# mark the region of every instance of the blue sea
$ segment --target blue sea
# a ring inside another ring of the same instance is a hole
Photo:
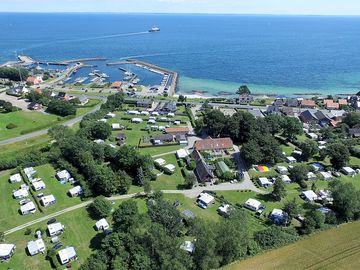
[[[360,17],[277,16],[204,15],[134,14],[37,14],[0,13],[0,62],[16,59],[14,53],[28,55],[38,60],[64,60],[88,57],[105,57],[112,61],[118,61],[128,58],[136,58],[177,71],[180,75],[178,92],[206,91],[206,94],[215,95],[221,92],[234,93],[240,84],[247,84],[253,92],[269,94],[285,94],[289,95],[302,93],[343,94],[358,92],[360,85]],[[148,29],[156,24],[162,30],[158,33],[148,33]]]

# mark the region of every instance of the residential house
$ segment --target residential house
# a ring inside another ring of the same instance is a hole
[[[67,93],[63,92],[59,92],[57,96],[57,98],[61,100],[68,101],[70,100],[70,97]]]
[[[28,253],[32,256],[36,255],[40,253],[44,253],[46,248],[45,249],[45,244],[43,239],[41,238],[36,240],[28,242],[27,247]]]
[[[56,236],[61,234],[65,231],[65,227],[59,222],[55,222],[57,223],[48,224],[47,227],[47,228],[49,235],[50,236]]]
[[[20,173],[16,173],[18,174],[11,175],[9,180],[11,184],[12,183],[18,183],[22,181],[22,178]]]
[[[120,81],[116,81],[111,84],[111,88],[116,89],[120,89],[122,85],[122,82]]]
[[[68,193],[71,197],[75,197],[79,196],[83,194],[83,190],[81,186],[76,186],[72,188],[68,191]]]
[[[195,174],[197,178],[199,183],[207,182],[211,182],[214,178],[215,177],[210,167],[204,160],[200,153],[196,150],[195,150],[191,153],[191,157],[194,159],[196,163]]]
[[[237,103],[242,104],[249,104],[253,102],[254,101],[254,97],[251,95],[240,95],[239,98],[236,99]]]
[[[287,99],[285,103],[285,106],[290,107],[298,107],[299,105],[299,101],[296,99]]]
[[[42,104],[34,102],[32,102],[28,105],[28,109],[31,110],[41,110],[43,108],[42,105]]]
[[[41,76],[29,76],[26,80],[27,83],[31,85],[37,85],[43,82],[43,80]]]
[[[286,225],[288,221],[289,217],[287,213],[280,209],[273,209],[269,216],[273,223],[277,225]]]
[[[300,101],[300,106],[303,108],[314,108],[316,105],[314,100],[304,99]]]
[[[97,231],[103,230],[104,231],[108,229],[109,229],[109,225],[105,218],[101,219],[95,223],[95,228],[96,226]]]
[[[56,200],[54,195],[49,195],[41,197],[40,202],[41,200],[42,205],[46,207],[46,206],[53,205],[56,203]]]
[[[336,110],[340,108],[340,107],[339,103],[338,103],[333,100],[329,99],[326,99],[322,102],[324,102],[324,105],[326,109],[332,110]]]
[[[266,114],[270,114],[281,115],[281,108],[278,106],[277,106],[272,105],[268,106],[266,110]]]
[[[359,138],[360,136],[360,128],[350,128],[349,131],[349,135],[354,138]]]
[[[167,101],[169,102],[161,103],[159,104],[157,110],[168,113],[169,112],[176,112],[177,108],[177,106],[175,105],[177,105],[175,101]]]
[[[155,145],[161,145],[165,143],[168,143],[173,142],[174,137],[172,136],[174,135],[168,134],[163,134],[154,136],[149,140]]]
[[[84,106],[85,105],[89,102],[89,98],[88,100],[87,96],[83,95],[79,96],[78,98],[80,102],[80,105]]]
[[[275,100],[274,101],[272,105],[277,106],[275,107],[280,107],[285,105],[285,103],[284,99],[279,98]]]
[[[175,136],[175,140],[180,144],[184,144],[187,145],[188,143],[188,142],[187,138],[185,134],[178,134]]]
[[[59,259],[61,264],[63,265],[69,263],[69,262],[77,260],[77,258],[78,258],[75,250],[74,247],[73,247],[69,246],[71,247],[66,247],[66,248],[59,251],[58,254]]]
[[[61,171],[56,174],[56,178],[58,179],[61,184],[64,184],[70,181],[72,178],[70,174],[67,170],[63,170]]]
[[[144,100],[137,100],[136,102],[136,106],[142,108],[152,108],[154,104],[154,101],[150,99],[146,99]]]
[[[16,246],[13,244],[0,243],[0,261],[2,262],[10,259],[13,255],[16,249]]]
[[[197,151],[219,151],[224,150],[233,149],[233,142],[230,138],[226,137],[228,138],[218,138],[214,139],[210,138],[202,140],[196,141],[194,147]]]
[[[29,202],[25,204],[20,207],[20,211],[22,215],[27,215],[31,213],[34,214],[36,211],[35,205],[34,203],[30,201],[31,202]]]
[[[317,123],[318,120],[315,114],[316,111],[310,110],[306,110],[302,112],[301,112],[299,116],[300,120],[305,123]]]
[[[261,206],[261,202],[258,201],[254,199],[251,198],[249,199],[245,202],[244,207],[249,209],[253,211],[258,211]]]
[[[175,127],[173,128],[167,128],[165,129],[165,133],[170,134],[174,136],[177,136],[175,135],[180,134],[187,135],[189,132],[190,131],[188,127]]]
[[[291,117],[291,116],[295,116],[295,110],[293,108],[289,107],[283,107],[281,110],[284,115]]]
[[[331,123],[331,119],[321,111],[317,111],[316,113],[315,111],[315,115],[317,119],[319,125],[323,127],[326,126],[327,126]]]
[[[338,101],[338,105],[339,103],[340,107],[343,106],[347,106],[348,105],[348,101],[345,99],[339,99]]]

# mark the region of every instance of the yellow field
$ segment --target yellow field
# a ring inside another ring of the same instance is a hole
[[[263,270],[272,269],[283,270],[294,270],[298,269],[307,270],[324,269],[328,270],[349,269],[360,269],[360,222],[356,222],[349,224],[345,224],[333,229],[322,232],[285,247],[277,249],[249,259],[244,261],[238,262],[223,268],[223,270],[235,270],[239,269],[244,270],[250,269]]]

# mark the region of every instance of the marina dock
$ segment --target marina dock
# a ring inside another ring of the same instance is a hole
[[[170,96],[174,95],[177,87],[178,79],[178,73],[158,66],[148,63],[134,59],[128,59],[125,61],[107,63],[108,66],[120,65],[131,64],[137,65],[137,66],[148,69],[149,71],[164,75],[167,74],[172,75],[172,79],[170,85],[168,89],[168,95]]]

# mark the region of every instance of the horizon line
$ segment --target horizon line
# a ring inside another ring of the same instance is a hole
[[[280,14],[274,13],[222,13],[200,12],[137,12],[105,11],[1,11],[0,9],[0,13],[17,14],[15,13],[26,14],[118,14],[137,15],[141,14],[142,15],[146,15],[144,14],[151,15],[217,15],[240,16],[292,16],[297,17],[295,16],[314,17],[359,17],[360,14],[286,14],[278,13]]]

